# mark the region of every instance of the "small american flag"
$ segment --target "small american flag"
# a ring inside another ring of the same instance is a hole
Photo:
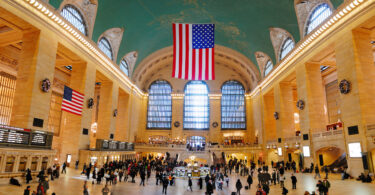
[[[62,110],[65,111],[69,112],[73,114],[80,115],[81,117],[82,113],[84,99],[84,95],[66,86],[64,86],[64,91],[62,103]]]
[[[173,36],[174,42],[173,46],[174,52],[174,57],[172,77],[181,79],[190,80],[215,80],[214,59],[214,34],[215,24],[185,24],[173,23]]]

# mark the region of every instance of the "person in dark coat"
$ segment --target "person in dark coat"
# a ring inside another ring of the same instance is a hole
[[[247,179],[247,181],[249,189],[251,189],[251,186],[253,182],[253,180],[250,174]]]
[[[21,186],[21,185],[17,179],[14,179],[14,177],[11,177],[10,180],[10,184],[12,185]]]
[[[26,171],[26,184],[30,184],[29,183],[32,179],[31,171],[32,170],[28,169]]]
[[[30,186],[27,186],[25,190],[24,191],[24,195],[30,195],[30,189],[31,191]]]
[[[236,183],[237,194],[240,195],[240,192],[242,188],[243,187],[241,182],[239,178]]]
[[[200,188],[201,190],[203,186],[203,179],[200,177],[198,180],[198,184]]]
[[[292,189],[296,189],[297,178],[296,177],[293,173],[291,177],[292,183]]]
[[[207,195],[211,195],[213,192],[213,184],[212,186],[211,180],[209,180],[206,185],[206,193]]]
[[[141,170],[140,175],[141,180],[140,185],[144,184],[142,185],[145,186],[145,180],[146,176],[144,171],[142,171]]]
[[[188,181],[188,185],[191,191],[192,191],[192,181],[190,177],[189,177]]]
[[[169,182],[167,178],[165,177],[162,182],[163,186],[163,191],[161,192],[167,194],[167,188],[169,184]]]

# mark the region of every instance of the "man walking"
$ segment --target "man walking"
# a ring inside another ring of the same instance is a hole
[[[292,183],[292,189],[296,189],[297,178],[296,177],[293,173],[291,177]]]

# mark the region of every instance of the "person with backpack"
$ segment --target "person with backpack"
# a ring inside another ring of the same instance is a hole
[[[293,173],[291,177],[292,185],[292,189],[296,189],[297,178],[296,177]]]
[[[237,194],[240,195],[240,192],[242,188],[243,187],[241,182],[239,178],[236,183]]]

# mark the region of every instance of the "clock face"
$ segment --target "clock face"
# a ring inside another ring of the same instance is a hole
[[[42,79],[41,86],[41,90],[44,92],[48,92],[49,91],[51,87],[51,83],[49,79],[48,78],[43,80]]]
[[[297,108],[300,108],[298,109],[303,110],[305,105],[304,101],[303,100],[299,100],[297,103]]]
[[[351,89],[351,85],[350,82],[344,79],[344,80],[341,81],[339,85],[340,92],[343,94],[347,94],[349,93]]]
[[[180,126],[180,122],[176,121],[175,120],[174,125],[175,127],[179,127]]]

